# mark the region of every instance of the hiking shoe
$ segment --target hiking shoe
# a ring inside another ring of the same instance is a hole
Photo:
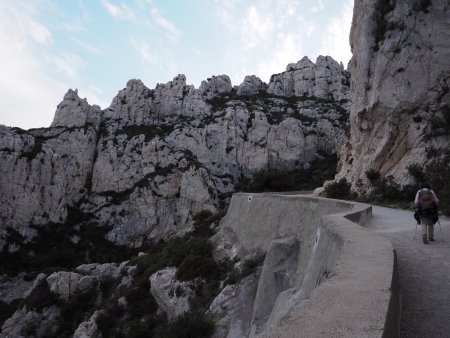
[[[432,237],[430,237],[429,240],[431,242],[435,241],[436,240]]]
[[[423,235],[423,242],[424,244],[428,244],[429,243],[428,240],[427,235]]]

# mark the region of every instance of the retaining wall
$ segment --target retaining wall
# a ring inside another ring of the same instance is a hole
[[[371,206],[362,204],[330,199],[293,195],[269,194],[248,194],[240,193],[233,196],[228,212],[220,227],[233,238],[231,251],[241,258],[259,254],[266,254],[253,306],[253,315],[248,337],[369,337],[396,336],[398,327],[398,314],[395,310],[397,293],[395,287],[395,253],[390,242],[384,238],[365,229],[359,225],[371,217]]]

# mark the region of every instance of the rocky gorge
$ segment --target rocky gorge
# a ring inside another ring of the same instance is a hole
[[[444,201],[450,197],[450,152],[450,87],[449,4],[443,0],[401,2],[390,0],[359,0],[355,2],[350,40],[353,56],[347,69],[328,56],[319,56],[314,64],[306,57],[287,66],[284,72],[273,75],[268,84],[253,76],[247,76],[240,85],[233,86],[227,75],[211,76],[197,88],[187,84],[184,74],[151,90],[141,80],[130,80],[104,111],[80,98],[76,90],[69,90],[57,108],[52,125],[48,128],[24,130],[12,127],[0,126],[0,241],[1,257],[0,303],[1,337],[133,337],[152,336],[176,337],[196,331],[196,336],[235,337],[265,335],[264,328],[279,322],[284,314],[271,309],[284,307],[273,297],[268,307],[258,284],[286,293],[293,284],[292,274],[304,274],[295,267],[308,265],[297,254],[300,244],[309,248],[319,241],[314,228],[309,229],[307,237],[282,239],[272,242],[263,238],[267,251],[238,252],[233,235],[221,220],[233,193],[246,187],[251,180],[277,170],[278,189],[293,185],[279,178],[289,176],[322,177],[322,169],[316,167],[319,162],[332,169],[329,185],[343,180],[360,196],[400,189],[404,189],[414,180],[430,181]],[[312,286],[333,274],[330,263],[316,281],[310,276]],[[228,215],[237,230],[241,226],[235,215]],[[263,224],[268,214],[256,211]],[[281,282],[274,282],[279,271],[284,276]],[[280,218],[291,217],[280,211]],[[256,244],[248,237],[248,246]],[[252,307],[255,300],[260,306]]]
[[[53,122],[49,128],[25,130],[1,126],[0,135],[1,176],[0,207],[0,242],[5,278],[3,295],[10,295],[12,284],[29,285],[29,293],[1,299],[11,317],[5,316],[2,334],[8,337],[30,332],[38,336],[72,334],[81,330],[87,336],[98,336],[103,331],[97,325],[105,315],[111,297],[124,306],[134,297],[130,289],[138,293],[137,277],[129,260],[140,252],[144,256],[135,258],[136,262],[151,260],[146,253],[161,244],[163,253],[178,237],[195,244],[199,241],[206,245],[205,255],[213,254],[203,234],[196,235],[202,217],[210,222],[206,227],[217,226],[218,214],[227,207],[232,193],[257,173],[272,170],[291,172],[312,169],[316,163],[334,158],[348,139],[349,82],[350,72],[331,58],[319,56],[315,64],[306,58],[287,66],[286,71],[272,76],[268,85],[255,76],[247,76],[241,85],[233,87],[227,75],[214,76],[204,81],[198,89],[186,84],[185,75],[179,75],[169,82],[150,90],[139,80],[130,80],[104,111],[80,98],[76,90],[69,90],[57,108]],[[190,263],[169,255],[171,265],[161,265],[162,271],[145,269],[144,289],[152,285],[152,296],[147,296],[159,313],[165,313],[169,321],[190,308],[188,301],[200,283],[191,281],[203,275],[180,276],[180,265]],[[79,328],[63,321],[64,306],[60,303],[76,304],[81,296],[87,305],[81,310]],[[114,285],[110,294],[104,295],[102,300],[84,299],[98,293],[107,282]],[[54,301],[43,306],[36,303],[25,305],[36,294]],[[231,263],[229,271],[218,271],[216,278],[229,279],[235,269]],[[198,257],[197,249],[185,248],[193,256]],[[125,334],[129,329],[123,327],[113,335]],[[171,266],[178,266],[178,270],[166,270]],[[145,318],[143,313],[131,318]]]

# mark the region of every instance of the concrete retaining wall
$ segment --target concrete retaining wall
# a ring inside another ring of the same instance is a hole
[[[371,217],[371,206],[343,201],[305,196],[269,194],[240,194],[233,195],[229,210],[222,224],[222,230],[233,238],[232,251],[242,259],[258,252],[267,254],[263,267],[253,307],[253,317],[248,336],[253,337],[382,337],[387,326],[395,329],[395,320],[386,325],[392,293],[391,289],[394,273],[394,251],[390,242],[358,225]]]

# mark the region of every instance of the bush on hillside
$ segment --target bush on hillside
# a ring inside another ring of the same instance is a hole
[[[325,187],[323,194],[325,197],[339,199],[354,199],[357,197],[351,191],[351,183],[347,182],[348,181],[344,178],[343,178],[338,181],[333,182]]]
[[[333,178],[336,172],[336,167],[338,159],[336,154],[322,154],[322,158],[314,160],[308,169],[299,169],[283,171],[271,169],[267,170],[263,170],[255,173],[252,178],[242,178],[238,185],[236,190],[246,192],[301,191],[313,190],[318,187],[322,186],[325,181]]]

